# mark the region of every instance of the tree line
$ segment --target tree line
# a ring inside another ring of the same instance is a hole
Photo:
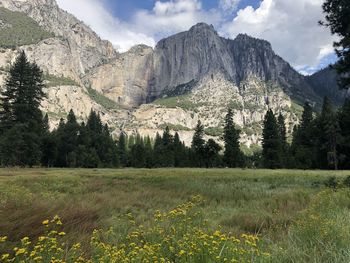
[[[223,147],[213,139],[204,140],[204,127],[199,120],[193,136],[191,147],[187,147],[181,140],[177,132],[173,135],[168,127],[153,139],[139,135],[129,136],[122,132],[116,141],[112,138],[108,125],[102,123],[100,116],[92,110],[86,122],[78,123],[74,111],[70,111],[66,119],[61,119],[57,128],[50,132],[48,115],[42,116],[40,109],[40,104],[45,95],[43,91],[44,86],[43,73],[35,63],[30,63],[23,51],[10,69],[0,100],[0,156],[1,166],[10,166],[77,167],[89,168],[100,167],[135,167],[139,168],[168,167],[241,167],[323,169],[350,169],[350,99],[346,100],[345,105],[336,112],[329,99],[325,97],[321,113],[316,114],[308,103],[304,104],[304,109],[300,125],[294,128],[292,142],[288,141],[284,117],[281,113],[276,117],[271,108],[267,111],[264,121],[262,139],[262,152],[258,153],[251,157],[245,156],[240,148],[240,131],[233,122],[233,111],[229,108],[225,119],[222,137]]]

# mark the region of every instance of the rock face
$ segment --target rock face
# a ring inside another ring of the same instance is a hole
[[[179,86],[193,81],[197,81],[208,75],[219,73],[223,74],[225,78],[237,85],[246,80],[252,77],[256,77],[266,82],[271,82],[279,84],[289,95],[299,99],[306,97],[314,101],[318,102],[319,98],[314,92],[305,78],[297,72],[286,62],[274,53],[271,46],[267,41],[256,39],[244,34],[240,34],[233,40],[223,38],[219,36],[212,26],[201,23],[192,27],[189,31],[178,34],[160,41],[157,45],[154,52],[154,75],[151,82],[149,100],[151,101],[165,93],[173,93]]]
[[[65,58],[59,59],[67,59],[69,56],[68,65],[59,73],[63,75],[68,68],[73,73],[69,75],[74,75],[74,79],[77,80],[89,70],[110,60],[116,57],[116,53],[111,43],[101,40],[96,33],[83,23],[70,14],[59,8],[55,0],[1,0],[0,7],[4,7],[12,11],[16,11],[21,12],[35,20],[41,26],[48,31],[53,33],[57,37],[49,45],[58,52],[51,52],[49,49],[44,49],[49,59],[48,62],[53,66],[49,67],[43,63],[37,63],[41,66],[47,66],[49,73],[57,73],[62,66],[56,66],[56,60],[59,51],[64,54]],[[39,57],[34,58],[39,60]]]
[[[100,39],[96,33],[78,19],[59,8],[55,0],[1,0],[0,6],[32,19],[50,34],[47,38],[27,45],[9,49],[0,46],[0,87],[6,77],[8,64],[13,62],[20,50],[24,50],[31,61],[35,61],[43,70],[46,76],[57,78],[47,88],[47,98],[42,105],[42,111],[49,113],[53,128],[72,108],[80,119],[85,119],[92,109],[101,113],[102,119],[110,125],[116,135],[122,130],[127,132],[153,136],[167,125],[174,130],[178,131],[184,141],[190,145],[194,127],[199,119],[205,124],[207,137],[217,137],[221,134],[224,117],[228,107],[235,109],[234,121],[242,130],[242,142],[248,145],[260,143],[262,120],[267,109],[271,108],[277,113],[282,112],[286,117],[288,130],[291,131],[301,115],[301,107],[294,102],[302,103],[305,99],[319,105],[323,95],[330,95],[340,100],[345,94],[336,92],[334,73],[326,71],[310,77],[302,76],[280,57],[276,55],[268,42],[241,34],[233,40],[220,37],[213,27],[203,23],[197,24],[189,30],[161,40],[154,49],[143,45],[135,46],[127,52],[120,54],[115,51],[111,43]],[[0,30],[12,28],[10,24],[0,19]]]

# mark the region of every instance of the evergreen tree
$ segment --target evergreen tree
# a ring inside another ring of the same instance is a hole
[[[240,135],[240,131],[238,130],[234,127],[233,118],[233,113],[231,109],[229,109],[227,114],[225,118],[225,122],[223,139],[225,144],[224,159],[226,166],[231,167],[238,167],[243,165],[243,154],[240,149],[239,141]]]
[[[219,151],[221,150],[221,146],[216,143],[213,139],[209,139],[206,143],[204,147],[204,161],[206,168],[211,168],[218,165],[219,160]]]
[[[174,166],[174,162],[173,141],[174,139],[172,135],[170,134],[170,130],[168,126],[165,127],[162,138],[162,167],[170,167]]]
[[[317,153],[318,168],[327,169],[331,168],[338,169],[338,157],[337,146],[340,132],[337,118],[335,113],[331,102],[329,98],[325,96],[323,104],[321,114],[316,120],[318,128],[319,134],[318,138]]]
[[[265,115],[263,133],[263,139],[262,143],[263,149],[262,153],[263,159],[263,164],[265,168],[275,169],[281,167],[281,155],[282,149],[281,140],[279,134],[279,130],[278,126],[277,121],[271,109],[269,109]]]
[[[77,167],[77,156],[75,151],[78,145],[78,135],[80,130],[73,110],[70,110],[68,115],[66,124],[63,120],[61,120],[58,128],[56,133],[57,137],[57,156],[55,165],[59,167]]]
[[[144,141],[145,155],[145,167],[150,168],[154,167],[153,153],[152,142],[151,138],[148,135]]]
[[[285,124],[285,120],[284,116],[280,113],[277,120],[278,121],[278,125],[279,135],[281,142],[281,156],[282,166],[285,167],[287,166],[288,162],[288,153],[289,149],[287,141],[287,133]]]
[[[339,148],[339,152],[340,168],[343,169],[350,169],[350,98],[348,98],[345,102],[341,109],[339,111],[338,117],[340,129]]]
[[[204,126],[202,125],[200,120],[199,120],[195,129],[194,135],[193,136],[191,149],[193,154],[193,161],[195,166],[199,167],[203,167],[205,163],[204,158],[205,142],[203,138],[204,136]]]
[[[315,147],[317,138],[317,131],[313,117],[313,112],[311,106],[307,103],[305,103],[301,121],[301,124],[296,129],[293,133],[293,140],[291,150],[293,157],[293,166],[296,168],[305,169],[309,169],[315,167],[316,157],[315,158],[316,151]]]
[[[335,34],[339,37],[339,41],[334,43],[334,47],[336,48],[336,53],[339,59],[335,66],[341,77],[340,83],[342,87],[347,89],[350,88],[350,32],[349,28],[350,20],[350,1],[346,0],[326,0],[322,7],[325,14],[326,12],[326,22],[322,21],[319,23],[330,28],[332,34]]]
[[[173,148],[174,154],[174,166],[177,167],[184,167],[188,165],[188,157],[185,145],[180,141],[180,137],[177,131],[174,136]]]
[[[41,157],[41,140],[44,130],[42,116],[39,106],[44,96],[43,89],[44,86],[42,72],[35,63],[31,64],[28,60],[24,52],[21,53],[11,67],[5,85],[4,89],[1,94],[0,129],[0,133],[2,136],[2,140],[1,144],[5,147],[12,143],[18,146],[17,150],[14,146],[13,151],[20,150],[23,154],[7,152],[6,154],[12,156],[18,156],[18,161],[12,160],[12,164],[7,158],[6,165],[11,165],[32,166],[40,163]],[[6,141],[13,136],[5,133],[13,132],[13,127],[18,127],[17,134],[21,132],[20,136],[17,135],[18,141]],[[11,151],[11,147],[7,147],[8,151]],[[1,153],[2,157],[5,153]]]
[[[157,133],[155,138],[153,154],[154,162],[155,167],[162,167],[162,161],[163,147],[163,143],[162,138],[158,132]]]
[[[126,167],[127,165],[128,160],[127,159],[127,138],[124,132],[121,132],[119,137],[118,144],[118,153],[120,161],[120,163],[122,167]]]

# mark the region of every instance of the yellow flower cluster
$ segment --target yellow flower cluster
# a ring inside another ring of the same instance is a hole
[[[259,248],[259,238],[255,235],[244,234],[238,237],[223,233],[219,230],[213,231],[209,230],[200,210],[201,198],[198,196],[166,213],[156,211],[152,225],[147,228],[141,225],[137,226],[135,221],[131,214],[126,215],[129,223],[126,236],[117,236],[111,228],[107,231],[97,230],[93,232],[90,244],[92,248],[87,259],[80,250],[80,244],[75,244],[69,247],[59,240],[66,234],[53,229],[38,239],[37,243],[32,244],[28,237],[21,240],[22,247],[14,249],[13,257],[8,254],[2,255],[2,262],[120,262],[139,262],[145,263],[150,262],[155,263],[180,262],[253,262],[268,259],[270,255]],[[62,223],[56,216],[52,221],[47,220],[43,221],[44,228],[49,230],[51,226],[60,227]]]

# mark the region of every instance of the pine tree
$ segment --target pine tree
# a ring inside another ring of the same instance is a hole
[[[334,43],[334,47],[336,48],[336,53],[339,59],[335,66],[336,70],[337,70],[341,77],[340,83],[342,87],[346,89],[350,88],[350,32],[349,28],[350,20],[349,22],[350,12],[350,1],[344,0],[326,0],[323,4],[322,8],[326,16],[326,22],[322,21],[321,20],[320,24],[330,28],[332,33],[338,36],[339,41]]]
[[[6,148],[6,145],[12,143],[18,146],[22,153],[17,153],[18,158],[17,162],[12,159],[13,165],[32,166],[40,163],[41,157],[41,139],[44,132],[42,114],[39,108],[41,101],[44,97],[43,88],[44,86],[42,72],[35,63],[31,64],[28,60],[24,52],[21,52],[12,66],[5,84],[4,90],[1,94],[0,131],[2,138],[1,144]],[[17,134],[21,131],[21,135],[16,137],[19,141],[7,141],[12,135],[5,134],[13,130],[13,127],[18,127]],[[12,165],[8,160],[6,165]],[[7,149],[11,152],[11,146]],[[17,151],[14,147],[12,151]],[[15,156],[15,154],[6,153]],[[1,155],[4,156],[3,152]]]
[[[317,129],[316,129],[311,106],[305,102],[302,116],[301,123],[296,129],[293,133],[293,140],[291,148],[291,152],[293,156],[293,167],[301,169],[309,169],[315,167],[316,159],[316,151],[315,147],[317,139]]]
[[[180,137],[177,131],[174,136],[173,148],[174,154],[174,166],[177,167],[185,167],[187,162],[187,160],[186,160],[188,157],[186,152],[186,148],[182,142],[180,141]]]
[[[204,161],[206,168],[211,168],[218,164],[219,160],[219,151],[221,150],[221,146],[216,143],[213,139],[209,139],[206,143],[204,147]]]
[[[162,167],[162,163],[163,145],[162,138],[158,132],[157,133],[155,138],[153,154],[154,162],[155,167]]]
[[[340,129],[339,148],[339,152],[340,168],[343,169],[350,169],[350,98],[346,99],[346,100],[344,104],[339,111],[338,117]]]
[[[80,128],[73,110],[70,110],[68,115],[66,124],[63,120],[61,120],[58,128],[56,133],[57,137],[57,151],[56,166],[61,167],[77,167],[77,158],[76,149],[78,145],[78,135],[80,131]]]
[[[173,142],[174,138],[173,137],[170,133],[170,130],[168,126],[165,127],[162,138],[162,166],[165,167],[170,167],[174,166],[174,161]]]
[[[191,149],[193,154],[193,161],[195,165],[195,166],[202,167],[204,166],[204,154],[205,142],[203,138],[204,136],[204,126],[202,125],[200,120],[199,120],[195,129],[194,135],[193,136]]]
[[[279,130],[278,126],[277,121],[271,109],[269,109],[265,115],[263,133],[263,139],[262,143],[263,149],[262,153],[263,159],[263,164],[265,168],[275,169],[281,167],[281,155],[282,149],[281,140],[279,134]]]
[[[287,166],[288,162],[288,155],[289,149],[287,141],[287,133],[285,124],[285,120],[284,116],[280,113],[277,120],[278,122],[279,135],[280,137],[282,150],[281,151],[281,156],[282,166],[285,167]]]
[[[225,144],[224,159],[226,166],[231,167],[238,167],[243,165],[243,154],[240,149],[239,141],[240,137],[240,131],[238,130],[234,127],[233,118],[233,113],[231,109],[229,109],[227,114],[225,118],[225,123],[223,139]]]
[[[318,168],[327,169],[332,168],[338,170],[338,157],[337,146],[339,138],[340,132],[338,121],[331,102],[329,98],[325,96],[323,104],[321,114],[316,120],[318,128],[319,133],[317,142]]]
[[[127,144],[126,142],[127,138],[124,132],[121,132],[119,137],[118,144],[118,154],[120,159],[120,163],[122,167],[126,167],[127,165],[128,160],[127,159]]]

